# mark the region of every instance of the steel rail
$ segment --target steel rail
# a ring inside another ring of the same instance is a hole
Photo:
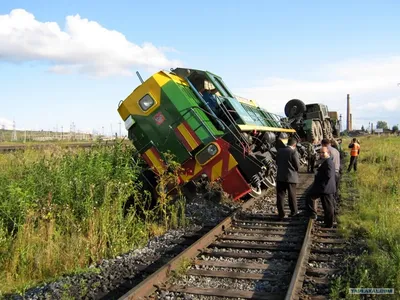
[[[253,205],[257,198],[252,198],[246,202],[239,208],[234,211],[231,215],[227,217],[215,227],[192,245],[170,261],[135,287],[118,299],[123,300],[135,300],[144,299],[152,294],[157,290],[158,286],[165,282],[171,272],[175,270],[180,266],[183,259],[193,259],[198,255],[200,251],[207,247],[215,241],[219,235],[223,233],[227,228],[231,227],[235,214],[241,210],[245,210]]]
[[[294,300],[299,298],[299,293],[302,287],[303,281],[300,279],[305,276],[306,268],[304,265],[307,261],[307,258],[310,252],[310,248],[312,241],[312,231],[314,224],[314,220],[309,218],[307,229],[302,245],[296,265],[295,269],[293,273],[289,287],[284,300]]]

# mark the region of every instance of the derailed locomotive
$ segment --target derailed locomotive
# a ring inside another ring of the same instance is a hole
[[[235,200],[249,194],[253,196],[259,195],[264,187],[274,187],[276,183],[275,145],[278,134],[283,134],[287,137],[297,135],[295,130],[281,121],[281,117],[273,114],[259,107],[252,101],[235,96],[220,77],[207,71],[183,68],[175,68],[169,72],[159,71],[145,81],[140,78],[142,82],[118,107],[118,111],[128,131],[128,138],[132,141],[140,156],[147,164],[148,168],[143,174],[145,180],[152,189],[157,190],[157,177],[166,167],[163,153],[171,152],[182,168],[179,177],[178,184],[182,186],[194,182],[207,180],[220,182],[223,190]],[[174,187],[168,187],[167,194]]]

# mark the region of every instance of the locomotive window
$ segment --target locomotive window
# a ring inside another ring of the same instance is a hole
[[[233,97],[229,91],[227,89],[224,84],[218,77],[214,77],[214,79],[219,86],[222,91],[223,91],[224,95],[224,96],[229,97]]]
[[[147,94],[139,100],[139,104],[142,110],[145,111],[149,110],[154,104],[155,102],[153,98],[148,94]]]

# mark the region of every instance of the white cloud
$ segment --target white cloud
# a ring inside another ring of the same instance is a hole
[[[145,43],[139,46],[127,40],[123,34],[117,31],[104,28],[99,23],[82,18],[78,15],[66,17],[65,31],[61,30],[58,24],[54,22],[41,22],[35,19],[34,15],[22,9],[14,9],[8,14],[0,16],[0,60],[16,62],[33,61],[40,61],[52,64],[50,71],[58,73],[66,73],[77,72],[93,74],[98,76],[119,75],[129,76],[133,73],[131,68],[138,67],[150,70],[166,69],[183,64],[179,61],[168,59],[163,52],[178,52],[170,47],[157,47],[150,43]]]
[[[400,110],[400,98],[393,98],[385,101],[379,102],[370,102],[361,107],[364,110],[377,111],[375,110],[391,112]]]
[[[13,127],[13,123],[12,121],[5,118],[0,117],[0,129],[12,129]]]
[[[283,115],[284,107],[288,100],[295,98],[301,99],[306,103],[313,103],[317,102],[327,104],[330,110],[339,111],[343,116],[344,127],[346,120],[346,96],[350,93],[351,103],[351,110],[353,117],[353,128],[359,128],[369,120],[375,123],[379,120],[385,120],[392,124],[399,124],[400,104],[400,88],[398,84],[400,80],[400,55],[390,57],[361,59],[339,62],[335,64],[319,65],[311,73],[309,69],[303,78],[291,78],[269,77],[263,80],[253,87],[243,87],[236,90],[238,95],[256,100],[260,105],[273,112]]]

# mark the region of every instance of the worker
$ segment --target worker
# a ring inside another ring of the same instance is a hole
[[[343,150],[342,147],[342,139],[339,139],[337,140],[338,148],[337,148],[340,154],[340,155],[341,160],[344,156]]]
[[[349,145],[350,150],[351,148],[350,155],[350,163],[347,171],[350,172],[353,167],[355,172],[356,170],[357,172],[357,160],[360,153],[360,145],[357,140],[356,138],[353,138],[351,143]]]
[[[295,138],[291,137],[288,141],[288,146],[281,148],[279,148],[276,159],[277,167],[276,189],[277,199],[277,207],[280,220],[285,217],[284,206],[284,200],[286,192],[287,190],[288,194],[289,205],[291,212],[291,217],[297,216],[299,213],[297,205],[296,191],[296,187],[299,180],[298,175],[298,171],[300,167],[300,163],[299,154],[296,149],[297,141]]]
[[[306,199],[306,207],[312,219],[317,219],[317,214],[315,202],[319,197],[321,200],[324,212],[324,220],[326,228],[332,228],[333,226],[335,213],[334,204],[334,194],[336,193],[335,172],[335,167],[333,161],[330,157],[330,152],[328,148],[323,145],[320,150],[320,155],[322,162],[318,170],[311,188],[307,194]]]

